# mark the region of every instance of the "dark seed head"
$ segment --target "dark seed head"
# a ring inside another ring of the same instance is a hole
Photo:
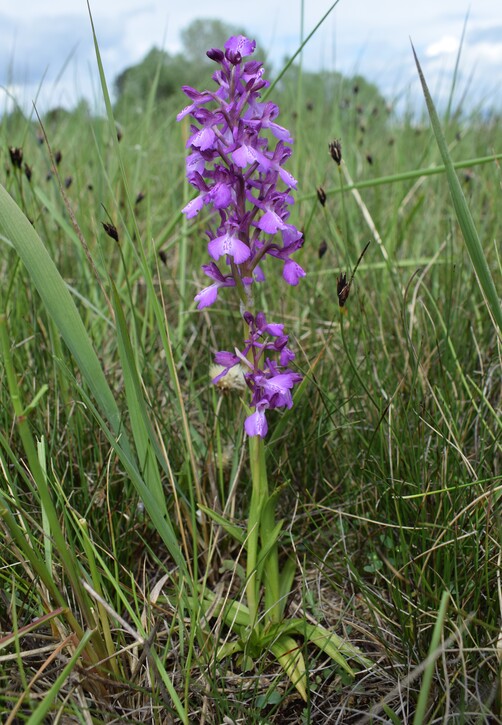
[[[62,152],[59,150],[57,150],[54,155],[54,160],[56,165],[57,165],[58,167],[62,160]]]
[[[64,179],[64,186],[67,190],[71,185],[73,180],[71,176],[69,176]]]
[[[347,281],[346,275],[341,273],[337,280],[337,294],[340,308],[344,306],[350,292],[350,285]]]
[[[339,166],[341,164],[342,156],[342,149],[340,140],[336,139],[329,144],[329,151],[332,158]]]
[[[119,241],[119,237],[117,228],[112,224],[106,222],[102,222],[102,225],[106,233],[109,237],[113,239],[117,242]]]
[[[318,187],[317,190],[317,195],[320,202],[323,207],[325,206],[326,200],[327,199],[325,191],[322,187]]]
[[[323,259],[322,258],[325,254],[327,250],[327,242],[324,240],[322,240],[319,246],[318,253],[319,259]]]
[[[21,147],[9,147],[9,152],[12,165],[16,168],[21,168],[23,157],[23,151]]]

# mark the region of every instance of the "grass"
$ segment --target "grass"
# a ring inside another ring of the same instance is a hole
[[[19,209],[2,196],[0,308],[3,340],[0,388],[1,541],[0,546],[0,707],[9,722],[50,722],[443,723],[498,723],[500,716],[500,660],[496,650],[500,629],[501,358],[496,306],[483,285],[484,273],[500,287],[500,159],[502,138],[497,116],[451,112],[441,125],[446,142],[439,148],[426,119],[394,118],[384,105],[341,92],[330,105],[310,98],[308,84],[293,101],[278,83],[283,123],[296,137],[291,169],[300,180],[293,222],[304,228],[306,241],[299,260],[309,276],[287,294],[271,279],[259,302],[296,337],[297,361],[307,381],[291,412],[272,420],[267,455],[269,481],[281,489],[277,511],[286,523],[279,543],[299,564],[288,615],[320,622],[362,649],[375,664],[351,678],[328,657],[305,645],[309,694],[305,704],[274,660],[263,656],[251,671],[242,657],[217,661],[214,636],[228,638],[221,603],[244,592],[240,543],[200,512],[199,505],[230,515],[236,527],[244,524],[250,480],[239,403],[230,393],[220,398],[208,378],[213,351],[232,345],[240,311],[223,296],[209,315],[195,311],[192,299],[202,282],[199,270],[205,259],[204,218],[187,225],[179,215],[187,194],[184,178],[184,131],[171,113],[157,114],[151,102],[140,116],[121,117],[121,141],[110,119],[93,118],[85,108],[43,122],[47,139],[39,143],[40,125],[19,114],[0,119],[0,165],[6,190]],[[339,311],[335,292],[337,275],[351,270],[368,239],[372,242],[358,269],[343,315]],[[215,593],[215,617],[206,617],[197,605],[206,591]],[[340,137],[344,159],[340,171],[329,156],[328,143]],[[33,175],[11,163],[9,147],[20,147]],[[468,244],[458,204],[471,212]],[[118,241],[107,235],[102,222],[116,226]],[[452,160],[465,202],[453,185]],[[320,185],[328,196],[324,208],[316,197]],[[472,223],[479,243],[473,256]]]

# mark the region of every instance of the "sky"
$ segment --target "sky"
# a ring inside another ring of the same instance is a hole
[[[485,108],[502,106],[502,0],[359,0],[340,0],[304,50],[302,62],[307,69],[335,70],[348,75],[360,74],[377,84],[390,103],[422,103],[410,44],[412,40],[434,97],[439,102],[448,95],[464,28],[456,93],[456,98]],[[92,107],[99,108],[101,95],[86,0],[0,0],[0,113],[12,107],[13,98],[25,109],[30,109],[34,100],[41,111],[57,106],[71,107],[82,97],[89,99]],[[139,62],[154,45],[173,53],[181,50],[180,31],[196,18],[218,18],[246,29],[249,35],[260,42],[254,56],[260,60],[260,48],[275,69],[279,69],[285,57],[293,54],[299,46],[302,24],[301,0],[190,0],[185,3],[175,0],[89,0],[109,88],[124,68]],[[333,5],[333,0],[304,0],[303,23],[304,37],[312,30]]]

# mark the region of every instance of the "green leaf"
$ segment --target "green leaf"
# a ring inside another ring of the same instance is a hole
[[[387,716],[388,716],[393,725],[402,725],[402,722],[398,715],[385,703],[383,703],[382,708]]]
[[[245,532],[238,526],[230,522],[218,513],[202,504],[199,504],[198,508],[223,528],[224,530],[241,544],[244,544],[245,540]]]
[[[276,658],[304,700],[307,701],[306,678],[306,670],[305,661],[299,644],[291,637],[285,635],[281,635],[270,644],[270,650]]]
[[[234,600],[221,597],[216,602],[216,595],[209,590],[204,592],[204,598],[198,602],[191,597],[187,597],[190,605],[199,604],[205,616],[209,611],[212,617],[216,617],[221,614],[226,625],[235,629],[235,626],[249,626],[250,620],[249,610],[247,606],[240,602]]]
[[[283,526],[285,520],[281,519],[271,530],[266,532],[266,539],[262,532],[262,539],[266,542],[260,550],[258,560],[258,566],[262,566],[269,553],[276,543]]]
[[[30,403],[26,405],[23,411],[23,415],[27,415],[31,411],[37,407],[38,403],[48,390],[48,384],[43,384],[40,389],[35,395]]]
[[[347,663],[346,658],[352,658],[358,661],[366,667],[370,667],[373,663],[368,658],[364,657],[360,650],[348,642],[331,631],[318,624],[303,623],[306,638],[322,650],[343,668],[348,673],[352,675],[356,674]]]
[[[296,562],[294,558],[288,558],[286,561],[280,574],[279,587],[279,594],[280,600],[279,604],[281,617],[283,616],[286,604],[291,591],[296,570]]]
[[[266,638],[267,643],[279,634],[293,634],[302,636],[327,654],[349,674],[353,677],[354,671],[347,662],[347,658],[355,659],[365,667],[369,667],[373,664],[371,660],[365,657],[359,649],[334,633],[321,625],[308,623],[303,619],[298,618],[285,621],[271,627],[268,632]]]
[[[226,642],[219,647],[217,654],[217,659],[220,661],[227,657],[228,657],[243,651],[244,644],[240,640],[236,640],[231,642]]]

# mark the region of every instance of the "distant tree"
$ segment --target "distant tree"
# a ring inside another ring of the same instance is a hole
[[[213,47],[222,47],[229,36],[237,34],[247,34],[243,30],[214,19],[194,21],[181,32],[183,46],[182,51],[175,55],[153,47],[140,63],[125,69],[115,80],[114,84],[117,99],[115,108],[117,115],[135,110],[141,113],[152,88],[152,84],[156,83],[155,92],[156,107],[163,107],[164,102],[178,95],[182,104],[181,84],[200,86],[208,83],[214,64],[206,55],[206,50]]]
[[[205,51],[211,48],[222,48],[230,36],[242,34],[247,35],[245,30],[229,24],[217,19],[196,19],[189,24],[186,28],[181,31],[181,38],[183,45],[183,53],[186,59],[190,62],[211,64],[213,62],[205,55]]]

